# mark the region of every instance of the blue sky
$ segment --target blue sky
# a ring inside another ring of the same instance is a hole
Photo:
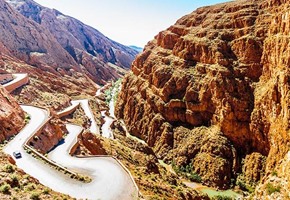
[[[110,38],[125,45],[134,45],[142,47],[160,31],[165,29],[176,22],[180,18],[185,15],[190,13],[197,8],[202,6],[215,4],[228,1],[230,0],[150,0],[34,0],[42,5],[50,8],[54,8],[60,11],[64,14],[74,17],[91,26],[97,29]]]

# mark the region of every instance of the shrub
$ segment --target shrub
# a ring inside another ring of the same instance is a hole
[[[35,185],[32,183],[28,185],[27,184],[26,189],[28,191],[33,191],[35,189]]]
[[[49,194],[50,190],[47,188],[45,188],[43,192],[43,194]]]
[[[15,171],[14,167],[10,164],[8,164],[4,166],[3,171],[7,172],[8,173],[13,173]]]
[[[274,171],[270,174],[272,174],[272,176],[278,176],[278,172],[276,171]]]
[[[201,176],[196,173],[192,172],[191,172],[189,176],[187,177],[191,180],[189,181],[201,183],[202,181],[202,180]]]
[[[242,190],[250,192],[248,193],[253,193],[255,189],[249,185],[245,183],[241,180],[237,180],[237,184],[240,188]]]
[[[11,188],[9,184],[6,183],[4,184],[0,187],[0,192],[2,192],[4,194],[8,194],[10,190],[10,188]]]
[[[228,196],[220,195],[216,195],[218,196],[215,196],[211,199],[216,200],[232,200],[232,198]]]
[[[25,117],[25,124],[28,124],[31,118],[30,115],[26,114]]]
[[[35,200],[39,200],[40,199],[39,195],[40,197],[40,194],[35,192],[31,194],[30,199]]]
[[[271,195],[271,194],[276,192],[280,192],[281,188],[281,186],[279,185],[276,187],[271,184],[272,183],[267,183],[266,188],[268,194]]]
[[[14,187],[19,185],[19,177],[18,176],[13,174],[13,175],[10,176],[10,177],[12,181],[12,185],[10,186]]]

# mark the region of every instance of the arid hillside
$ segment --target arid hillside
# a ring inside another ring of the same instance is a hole
[[[16,134],[23,128],[25,124],[25,119],[24,121],[25,116],[24,112],[20,107],[12,96],[1,86],[0,87],[0,106],[1,104],[0,113],[0,143],[12,136]]]
[[[115,112],[118,117],[124,119],[128,129],[131,133],[147,142],[159,157],[180,167],[192,166],[193,171],[201,176],[203,183],[220,188],[228,188],[236,184],[245,190],[251,191],[258,185],[255,195],[259,198],[286,198],[289,178],[285,170],[290,163],[287,155],[289,148],[289,80],[290,50],[289,39],[290,24],[289,15],[290,5],[288,0],[239,0],[237,1],[200,8],[188,15],[178,20],[176,24],[161,32],[148,44],[132,65],[132,73],[125,76]],[[266,191],[271,187],[278,190]]]
[[[55,10],[52,10],[41,6],[32,1],[7,1],[1,0],[0,5],[1,27],[0,46],[4,49],[1,54],[10,55],[40,69],[50,72],[59,76],[71,76],[76,72],[81,72],[83,77],[87,77],[99,84],[104,84],[109,80],[118,78],[124,74],[124,70],[128,69],[132,61],[138,52],[128,47],[122,45],[109,39],[98,31],[88,26],[73,18],[66,16]]]
[[[138,52],[128,47],[111,40],[95,29],[89,26],[84,24],[78,20],[65,15],[54,9],[49,9],[38,4],[31,0],[7,0],[8,3],[25,17],[34,21],[50,32],[65,52],[69,54],[72,59],[78,64],[82,66],[82,71],[97,83],[104,84],[105,81],[119,77],[122,75],[122,71],[115,70],[107,63],[111,63],[125,69],[128,69]]]

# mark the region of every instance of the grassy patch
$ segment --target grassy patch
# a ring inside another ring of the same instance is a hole
[[[268,194],[271,195],[271,194],[276,192],[280,192],[281,188],[281,186],[280,185],[276,186],[272,185],[274,184],[268,183],[267,182],[266,189]]]
[[[35,200],[39,200],[40,198],[40,194],[36,192],[33,192],[30,197],[30,199]]]
[[[10,164],[6,164],[3,168],[2,170],[7,173],[13,173],[15,171],[14,167]]]
[[[202,181],[202,180],[201,176],[194,171],[192,166],[193,165],[189,164],[185,166],[177,166],[173,160],[172,165],[173,170],[177,173],[177,174],[182,176],[188,179],[193,182],[201,183]]]
[[[218,200],[226,200],[235,199],[239,197],[240,195],[237,193],[231,190],[229,190],[221,191],[208,188],[203,188],[205,189],[201,189],[202,192],[208,195],[211,199]]]
[[[0,192],[4,194],[9,194],[10,192],[11,187],[10,186],[10,185],[6,183],[4,184],[0,187]]]

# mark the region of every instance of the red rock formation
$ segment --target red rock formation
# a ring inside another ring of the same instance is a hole
[[[86,131],[84,131],[79,137],[79,143],[82,148],[87,150],[90,155],[107,155],[107,153],[103,145],[101,140],[103,139],[97,137],[91,133]]]
[[[52,9],[46,8],[30,0],[5,0],[24,16],[35,21],[37,23],[41,25],[42,29],[48,32],[48,37],[54,37],[47,39],[58,42],[57,44],[52,46],[55,52],[53,52],[63,59],[67,63],[63,64],[57,61],[56,65],[65,74],[71,64],[76,65],[81,65],[81,71],[96,82],[100,84],[105,84],[105,82],[111,79],[115,79],[120,77],[119,73],[107,63],[112,63],[126,69],[130,67],[132,60],[134,59],[138,52],[132,49],[111,40],[95,29],[86,25],[79,21],[71,17],[65,15],[56,10]],[[42,47],[38,54],[34,54],[33,59],[39,60],[40,57],[45,56],[50,52]],[[62,53],[69,54],[69,56],[65,55],[66,56],[59,54]],[[50,65],[47,59],[45,63]],[[29,50],[31,48],[25,47]]]
[[[67,131],[67,130],[65,126],[60,120],[56,119],[51,119],[42,129],[41,131],[36,134],[28,141],[28,145],[29,145],[37,150],[43,154],[48,152],[62,140],[65,133],[66,135]]]
[[[1,142],[6,139],[16,134],[22,129],[25,124],[24,119],[25,118],[23,110],[20,107],[12,96],[1,86],[0,87],[0,106],[1,104],[0,111],[0,140]]]
[[[240,0],[214,6],[200,8],[177,21],[177,23],[166,30],[159,33],[145,48],[143,53],[137,57],[132,66],[133,73],[125,77],[116,110],[116,115],[124,120],[130,132],[146,141],[162,157],[172,158],[166,153],[177,151],[176,147],[180,141],[175,139],[176,131],[175,127],[183,126],[195,132],[196,127],[205,126],[209,127],[214,126],[219,128],[222,133],[238,151],[238,157],[242,158],[246,155],[256,151],[267,157],[266,172],[271,171],[285,155],[288,150],[289,136],[289,114],[288,110],[289,92],[289,28],[289,2],[285,0]],[[188,155],[184,164],[194,161],[203,150],[198,148],[193,158]],[[216,180],[211,183],[220,185],[221,177],[214,175]],[[224,172],[224,168],[220,168],[215,174],[230,174]],[[208,164],[215,166],[215,160],[209,157]],[[213,146],[221,144],[222,140],[215,140]],[[189,143],[185,145],[189,148],[196,148]],[[231,167],[233,174],[239,169]],[[209,174],[200,173],[204,178]],[[197,172],[200,167],[194,166]],[[205,135],[211,135],[210,130]],[[207,142],[212,141],[209,137]]]

